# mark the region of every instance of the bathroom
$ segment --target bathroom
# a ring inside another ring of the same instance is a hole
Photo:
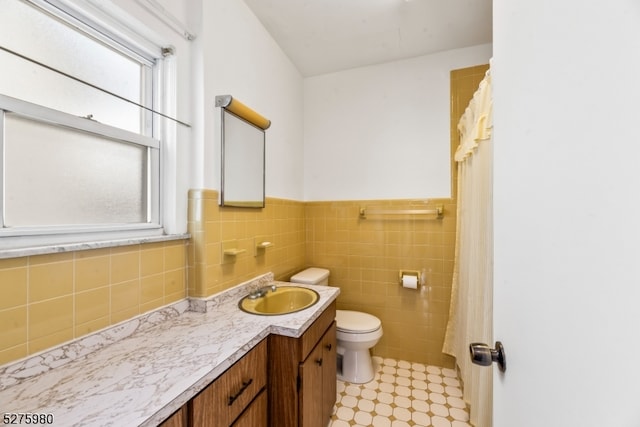
[[[386,333],[376,350],[379,355],[451,367],[453,362],[440,353],[448,309],[455,226],[455,204],[451,199],[449,116],[449,70],[489,62],[491,45],[487,44],[412,59],[303,79],[243,2],[226,2],[224,6],[203,2],[203,28],[195,27],[199,36],[191,42],[175,39],[179,73],[188,73],[201,54],[208,68],[179,81],[177,118],[193,123],[191,129],[178,125],[174,169],[175,183],[168,215],[175,233],[189,232],[193,239],[36,257],[26,257],[2,260],[12,268],[23,263],[25,268],[11,270],[11,275],[32,281],[56,275],[57,288],[45,290],[42,298],[56,304],[59,313],[49,306],[42,310],[61,321],[42,334],[21,332],[11,346],[1,350],[3,364],[186,296],[207,296],[271,270],[277,279],[286,279],[308,265],[331,269],[331,282],[341,286],[341,307],[372,312],[384,320]],[[266,208],[218,208],[219,175],[214,164],[219,156],[213,145],[216,114],[213,98],[220,93],[230,93],[269,118],[273,124],[266,132]],[[438,204],[446,205],[443,220],[392,221],[360,220],[358,212],[361,207],[429,208]],[[275,243],[261,257],[241,256],[232,264],[220,259],[220,242],[237,239],[240,246],[248,249],[257,235]],[[399,269],[425,270],[427,287],[414,293],[397,287]],[[71,305],[73,275],[90,274],[92,282],[80,291],[73,310]],[[233,31],[251,35],[250,40],[216,37]],[[187,214],[201,209],[203,223],[197,225]],[[136,16],[146,17],[144,9],[122,2]],[[153,289],[153,278],[164,277],[164,289]],[[204,89],[191,98],[188,83]],[[406,333],[413,328],[420,328],[420,339]],[[25,310],[24,298],[14,297],[17,306]],[[348,150],[340,148],[347,137],[352,145]],[[166,32],[157,19],[147,18],[150,22]],[[267,70],[256,79],[253,69]],[[332,163],[330,175],[324,170]],[[423,95],[415,95],[419,86]]]
[[[176,124],[171,158],[167,167],[167,203],[164,214],[167,232],[178,235],[189,233],[192,239],[24,257],[10,257],[0,260],[0,280],[13,286],[0,288],[1,341],[0,364],[7,363],[189,296],[208,296],[268,271],[283,281],[306,266],[324,266],[332,270],[331,282],[341,286],[341,307],[371,312],[382,318],[386,333],[373,354],[451,367],[453,362],[439,351],[446,320],[455,228],[455,205],[449,200],[452,180],[449,167],[449,71],[488,62],[493,48],[488,44],[322,76],[303,78],[242,1],[173,3],[171,11],[199,35],[191,42],[176,35],[137,3],[120,1],[114,3],[169,39],[175,48],[175,65],[179,78],[174,114],[191,125],[191,129]],[[267,132],[267,202],[264,209],[218,208],[218,180],[214,96],[229,92],[270,118],[274,124]],[[420,205],[426,200],[445,204],[445,216],[441,223],[415,222],[381,230],[357,217],[360,206]],[[240,257],[233,263],[225,263],[220,254],[221,242],[234,239],[247,248],[256,236],[265,236],[275,244],[261,257]],[[396,284],[399,269],[425,269],[426,287],[419,292],[402,289]],[[418,100],[415,88],[420,86],[430,97]],[[416,329],[425,335],[424,341],[415,339]],[[347,151],[341,141],[348,139],[352,144]],[[72,283],[83,283],[84,288],[74,287]]]

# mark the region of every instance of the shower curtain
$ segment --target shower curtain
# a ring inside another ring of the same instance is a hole
[[[483,342],[493,347],[492,318],[493,277],[492,178],[492,142],[491,137],[492,119],[491,74],[488,70],[458,124],[461,138],[455,157],[458,168],[457,232],[451,302],[443,352],[454,356],[459,367],[464,387],[464,398],[470,406],[470,420],[476,427],[490,427],[492,423],[492,369],[471,364],[468,346],[473,342]]]

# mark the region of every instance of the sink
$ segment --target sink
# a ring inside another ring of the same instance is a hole
[[[239,308],[247,313],[261,315],[277,315],[288,314],[303,310],[316,304],[319,300],[319,294],[315,291],[311,289],[295,286],[280,286],[275,288],[275,292],[270,286],[261,290],[265,295],[257,296],[253,293],[244,297],[239,303]]]

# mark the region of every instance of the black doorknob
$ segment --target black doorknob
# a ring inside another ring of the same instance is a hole
[[[471,360],[475,364],[482,366],[489,366],[496,361],[501,372],[505,372],[506,368],[506,357],[503,345],[500,341],[496,341],[495,345],[495,349],[492,349],[487,345],[483,343],[472,343],[469,347]]]

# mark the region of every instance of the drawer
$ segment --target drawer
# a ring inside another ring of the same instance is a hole
[[[234,423],[232,427],[266,427],[268,422],[267,413],[268,408],[267,401],[267,391],[263,390],[259,395],[247,409]]]
[[[238,361],[216,380],[193,399],[191,405],[192,425],[200,427],[229,426],[243,411],[260,391],[266,386],[267,370],[267,342],[264,340]]]
[[[304,333],[299,340],[301,361],[305,360],[329,327],[334,322],[336,315],[336,301],[333,301],[325,310]]]

